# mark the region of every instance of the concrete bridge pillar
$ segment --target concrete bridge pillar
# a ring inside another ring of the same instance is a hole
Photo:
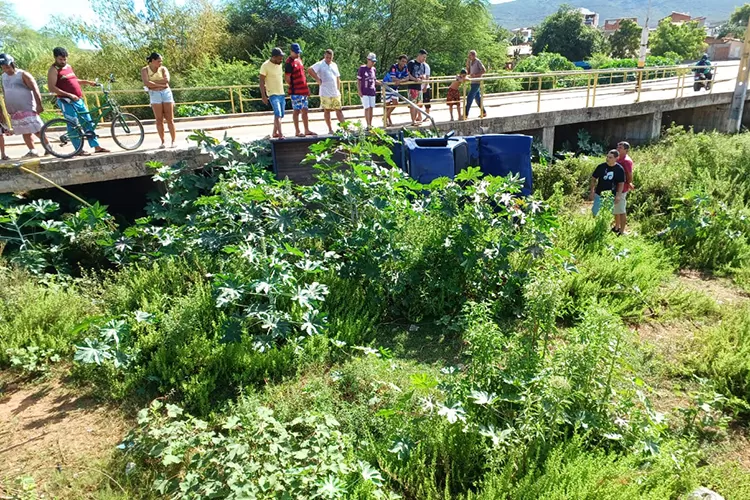
[[[554,152],[555,130],[555,126],[545,126],[542,131],[542,143],[544,147],[551,156]]]
[[[649,136],[648,140],[652,141],[656,141],[660,138],[662,123],[663,114],[661,110],[658,110],[653,113],[652,118]]]

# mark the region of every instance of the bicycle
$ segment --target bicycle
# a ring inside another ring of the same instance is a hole
[[[101,106],[92,108],[88,113],[91,118],[92,130],[88,131],[83,129],[80,122],[85,114],[77,112],[78,120],[74,121],[63,118],[55,118],[45,123],[41,131],[42,145],[47,152],[59,158],[66,159],[78,155],[83,149],[85,140],[98,137],[95,131],[102,119],[111,116],[111,134],[114,141],[121,148],[127,150],[134,150],[142,145],[145,135],[143,125],[137,117],[129,113],[122,113],[114,98],[110,95],[112,84],[115,80],[114,75],[110,74],[107,88],[96,80],[96,85],[103,90],[104,102]]]

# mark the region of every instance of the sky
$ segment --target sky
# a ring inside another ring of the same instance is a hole
[[[25,19],[32,28],[39,29],[46,26],[53,15],[70,16],[78,16],[87,21],[94,21],[95,17],[90,9],[88,0],[10,0],[18,14]],[[142,8],[144,4],[143,0],[135,0],[136,9]]]

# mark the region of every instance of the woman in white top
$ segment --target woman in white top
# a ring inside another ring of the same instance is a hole
[[[153,109],[156,122],[157,131],[161,141],[160,149],[165,149],[164,138],[164,121],[166,121],[171,137],[171,147],[175,147],[176,135],[174,121],[174,99],[169,84],[170,80],[170,76],[166,67],[162,65],[162,56],[154,51],[147,59],[148,64],[142,68],[141,73],[143,84],[147,89],[149,94],[151,107]]]
[[[43,123],[39,115],[43,110],[41,96],[36,81],[29,73],[16,67],[14,60],[10,55],[0,53],[0,67],[2,71],[2,83],[5,106],[11,122],[12,133],[22,135],[29,150],[25,157],[35,157],[39,156],[34,147],[34,142],[32,134],[39,136]]]

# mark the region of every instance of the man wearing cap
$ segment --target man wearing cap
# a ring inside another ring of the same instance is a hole
[[[375,53],[369,53],[365,65],[360,66],[357,76],[359,96],[363,106],[367,127],[368,129],[372,127],[373,112],[376,105],[376,83],[378,83],[376,77],[375,65],[377,61]]]
[[[425,78],[426,71],[425,62],[428,54],[426,50],[422,49],[416,58],[409,61],[407,65],[407,69],[409,74],[408,80],[412,82],[418,82],[409,85],[409,99],[413,102],[421,107],[423,102],[422,85]],[[413,126],[419,124],[422,120],[420,111],[414,107],[410,107],[411,118]]]
[[[72,67],[67,64],[68,52],[64,47],[57,47],[52,50],[55,61],[48,71],[48,90],[57,96],[57,104],[63,114],[64,118],[74,123],[80,122],[84,129],[91,133],[87,139],[90,147],[95,148],[96,153],[106,153],[110,152],[100,146],[96,137],[92,120],[86,105],[83,100],[81,85],[96,86],[96,82],[78,79]],[[80,140],[69,126],[68,130],[73,145],[77,148]],[[85,156],[91,154],[82,150],[78,155]]]
[[[298,43],[292,43],[290,47],[290,56],[286,59],[284,74],[285,81],[288,87],[293,110],[293,117],[295,128],[296,137],[312,136],[317,135],[309,130],[308,117],[308,104],[309,90],[306,78],[304,65],[301,60],[302,50]],[[301,113],[304,127],[304,133],[301,132],[299,126],[299,119]]]
[[[38,154],[34,147],[33,135],[40,136],[43,123],[39,115],[43,110],[41,95],[36,82],[32,75],[25,71],[16,67],[13,57],[7,54],[0,54],[0,69],[2,69],[2,85],[4,97],[5,107],[10,118],[13,133],[22,136],[29,150],[25,157],[37,157]]]
[[[334,134],[331,122],[331,111],[335,111],[340,124],[345,121],[343,113],[341,109],[340,88],[340,73],[337,65],[333,60],[334,53],[332,49],[326,49],[324,58],[308,69],[308,73],[315,79],[319,86],[319,92],[321,100],[321,105],[324,111],[325,120],[329,130],[329,134]]]
[[[283,86],[283,73],[281,65],[283,61],[283,51],[278,47],[272,49],[270,59],[266,61],[261,65],[259,73],[260,77],[260,87],[262,100],[266,105],[270,104],[274,113],[274,127],[272,137],[279,139],[284,139],[281,125],[285,112],[285,94]]]

